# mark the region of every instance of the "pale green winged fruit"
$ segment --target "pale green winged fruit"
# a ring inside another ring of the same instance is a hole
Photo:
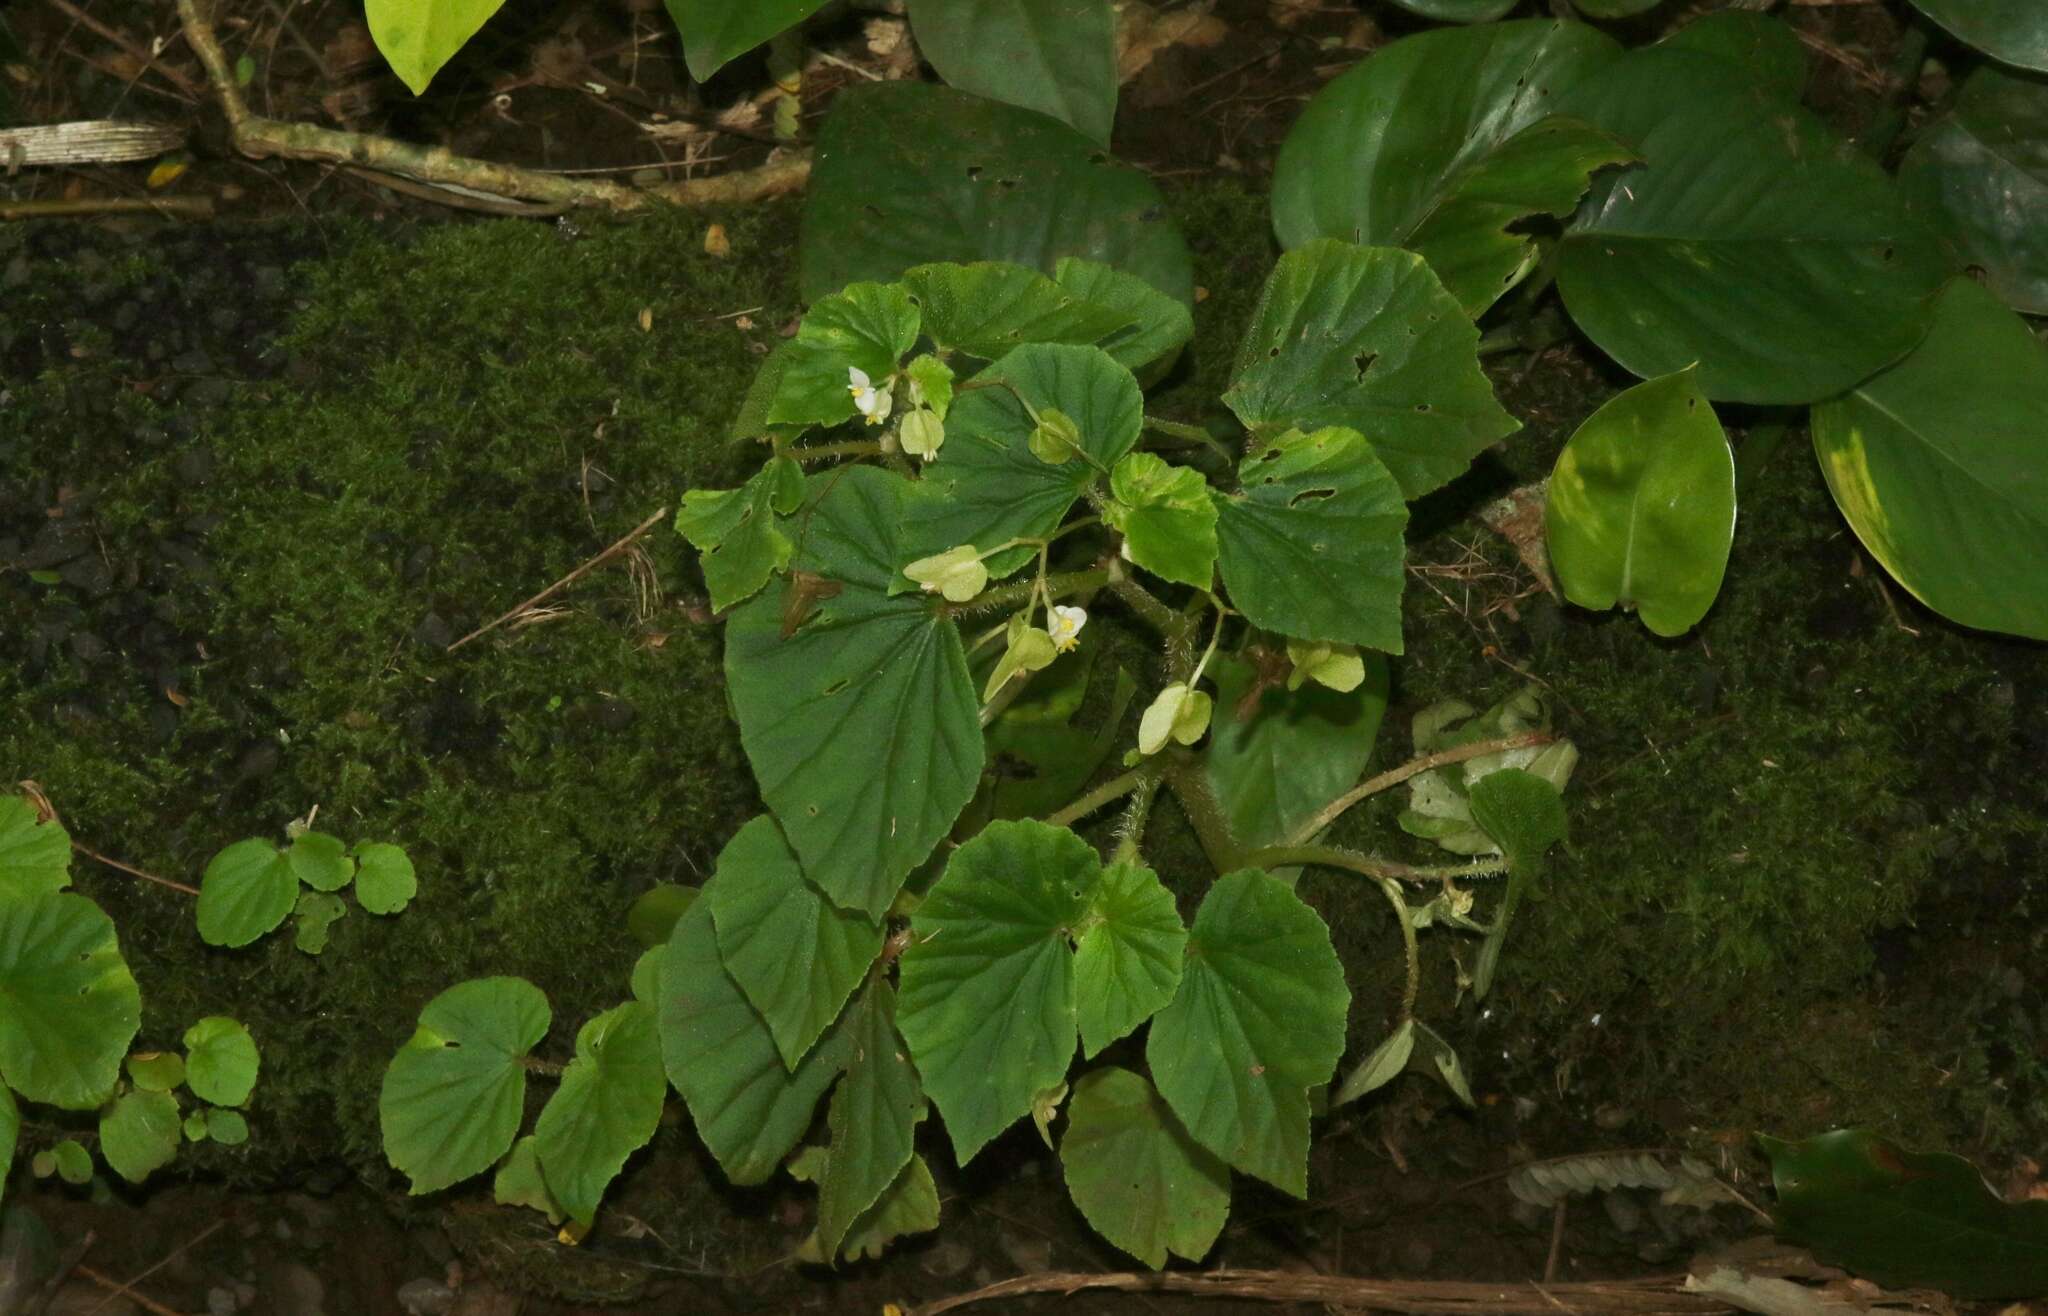
[[[1310,643],[1289,639],[1285,647],[1292,666],[1286,687],[1291,693],[1310,680],[1337,692],[1347,693],[1361,686],[1365,675],[1364,663],[1356,647],[1352,645],[1322,642]]]
[[[1048,631],[1057,652],[1063,653],[1071,651],[1078,647],[1080,632],[1087,620],[1087,613],[1083,607],[1071,605],[1052,605],[1048,611]]]
[[[934,459],[945,439],[945,429],[942,421],[933,409],[920,407],[907,414],[899,424],[898,443],[904,453],[926,461]]]
[[[990,675],[982,694],[983,703],[994,699],[997,693],[1012,679],[1020,674],[1042,670],[1054,661],[1059,651],[1053,638],[1046,630],[1030,626],[1028,613],[1020,613],[1013,617],[1007,628],[1007,648]]]
[[[1191,689],[1187,683],[1176,682],[1165,687],[1141,717],[1138,745],[1141,754],[1149,756],[1161,750],[1170,739],[1182,745],[1192,745],[1206,732],[1211,718],[1213,701],[1207,693]]]
[[[858,367],[848,366],[849,389],[857,409],[870,426],[879,425],[885,422],[890,413],[893,402],[890,380],[885,379],[879,388],[874,386],[869,375]]]
[[[965,603],[977,596],[988,584],[988,572],[976,547],[970,544],[952,548],[943,553],[914,561],[903,568],[904,575],[919,584],[925,592],[938,592],[951,603]]]
[[[1055,408],[1046,408],[1037,412],[1035,426],[1028,440],[1028,447],[1032,454],[1047,464],[1057,465],[1072,459],[1080,450],[1081,437],[1077,423],[1065,413]]]

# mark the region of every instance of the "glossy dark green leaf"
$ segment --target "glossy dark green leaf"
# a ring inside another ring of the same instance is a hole
[[[1530,20],[1418,33],[1385,46],[1316,94],[1289,134],[1274,170],[1273,207],[1276,231],[1290,249],[1319,236],[1418,250],[1470,315],[1475,317],[1532,269],[1538,252],[1532,237],[1508,228],[1537,213],[1566,217],[1579,202],[1593,170],[1633,158],[1627,146],[1585,123],[1552,118],[1557,95],[1620,55],[1618,43],[1581,23]]]
[[[1217,684],[1216,710],[1204,756],[1206,775],[1236,844],[1248,850],[1280,843],[1314,815],[1315,811],[1355,784],[1370,757],[1389,694],[1389,667],[1383,656],[1363,654],[1367,677],[1353,692],[1339,692],[1311,682],[1291,691],[1278,684],[1267,687],[1249,708],[1243,706],[1256,675],[1250,664],[1234,659],[1220,658],[1210,666]]]
[[[811,1124],[817,1102],[844,1067],[851,1049],[847,1031],[835,1028],[791,1071],[785,1068],[770,1029],[723,967],[708,902],[699,899],[677,922],[659,967],[657,1013],[662,1059],[671,1082],[683,1097],[699,1136],[732,1183],[744,1186],[766,1182]]]
[[[710,907],[725,968],[768,1024],[786,1067],[794,1071],[801,1057],[835,1020],[883,946],[883,927],[865,914],[836,907],[805,875],[773,818],[762,816],[749,821],[721,850],[714,875],[701,892]]]
[[[722,66],[804,20],[821,7],[825,0],[666,0],[667,9],[682,36],[686,62],[691,76],[699,81],[707,80]]]
[[[1269,278],[1235,363],[1233,383],[1223,398],[1244,424],[1264,434],[1339,426],[1370,436],[1372,450],[1411,500],[1460,475],[1481,450],[1520,427],[1498,404],[1477,362],[1477,329],[1421,257],[1410,252],[1318,239],[1282,256]]]
[[[1036,344],[1017,348],[975,377],[979,387],[958,395],[947,417],[947,444],[907,496],[902,535],[905,562],[969,544],[987,550],[1015,538],[1049,536],[1085,490],[1136,446],[1143,424],[1143,397],[1133,376],[1100,348]],[[1043,462],[1028,446],[1034,425],[1025,403],[1038,412],[1056,408],[1073,421],[1079,430],[1081,455],[1060,463]],[[992,578],[999,579],[1035,559],[1036,549],[1024,544],[983,559]]]
[[[1117,101],[1116,18],[1109,0],[909,0],[908,13],[919,50],[947,83],[960,90],[1043,113],[1065,122],[1099,144],[1108,146]]]
[[[1588,17],[1601,20],[1609,20],[1629,17],[1645,12],[1663,2],[1663,0],[1574,0],[1573,7]]]
[[[1169,1253],[1198,1262],[1212,1246],[1228,1216],[1230,1190],[1228,1166],[1192,1139],[1146,1078],[1123,1068],[1108,1067],[1086,1074],[1075,1085],[1068,1107],[1068,1126],[1058,1149],[1069,1193],[1092,1227],[1117,1246],[1156,1270],[1166,1264]]]
[[[1941,296],[1933,330],[1912,356],[1841,398],[1814,407],[1811,425],[1815,448],[1830,489],[1860,541],[1904,587],[1937,611],[1963,625],[2048,640],[2048,397],[2048,350],[2020,318],[1974,282],[1960,278]]]
[[[2048,315],[2048,226],[2041,219],[2048,211],[2048,78],[2020,75],[1987,64],[1969,75],[1952,109],[1922,130],[1899,167],[1899,182],[1909,201],[1951,240],[1965,262],[1983,268],[1988,286],[2017,311]]]
[[[738,608],[727,625],[725,670],[741,737],[761,790],[808,875],[835,903],[879,919],[912,867],[925,859],[976,790],[983,756],[977,699],[956,627],[926,595],[890,596],[900,565],[913,558],[896,547],[909,481],[876,467],[859,466],[810,477],[810,503],[793,523],[799,544],[792,564],[839,587],[787,636],[781,599],[771,592]]]
[[[1155,185],[1139,172],[1114,162],[1085,134],[1033,112],[928,84],[891,82],[854,87],[838,95],[821,135],[801,232],[802,290],[813,301],[857,279],[893,279],[912,266],[932,261],[1007,260],[1053,275],[1062,257],[1077,256],[1123,269],[1187,305],[1193,302],[1190,254]]]
[[[1931,1287],[1965,1300],[2037,1298],[2048,1293],[2048,1201],[2003,1202],[1972,1164],[1958,1156],[1910,1151],[1868,1130],[1837,1130],[1795,1142],[1759,1135],[1770,1161],[1778,1197],[1773,1214],[1782,1233],[1812,1248],[1818,1257],[1892,1289]]]
[[[1809,71],[1809,59],[1806,48],[1791,24],[1776,16],[1745,9],[1729,8],[1698,16],[1657,43],[1664,48],[1708,54],[1730,61],[1740,75],[1758,87],[1795,103],[1802,98]]]
[[[1566,93],[1559,108],[1636,143],[1646,163],[1599,176],[1561,242],[1557,285],[1574,320],[1611,357],[1645,379],[1671,374],[1697,363],[1700,388],[1710,399],[1798,404],[1837,394],[1909,352],[1924,333],[1946,266],[1930,231],[1908,214],[1890,178],[1776,90],[1762,89],[1732,61],[1695,51],[1651,47],[1626,56]]]
[[[2048,71],[2048,9],[2034,0],[1912,0],[1916,7],[1963,41],[2008,64],[2038,71]]]
[[[1439,21],[1459,23],[1490,23],[1500,18],[1515,6],[1518,0],[1394,0],[1399,6],[1421,16]]]
[[[1634,607],[1651,631],[1667,637],[1685,633],[1702,618],[1718,594],[1732,542],[1736,515],[1733,456],[1712,406],[1698,390],[1695,373],[1689,370],[1641,383],[1610,399],[1576,430],[1558,459],[1548,485],[1545,531],[1553,572],[1567,599],[1586,608]]]
[[[1400,598],[1404,580],[1406,505],[1400,487],[1368,443],[1354,430],[1332,427],[1306,433],[1294,429],[1251,444],[1239,469],[1240,493],[1218,500],[1219,563],[1232,603],[1256,626],[1290,638],[1362,645],[1392,653],[1402,652]]]
[[[1323,921],[1285,885],[1260,871],[1244,870],[1221,878],[1206,895],[1192,927],[1183,977],[1173,1001],[1153,1019],[1147,1041],[1147,1059],[1158,1090],[1195,1140],[1234,1166],[1299,1197],[1305,1196],[1310,1113],[1307,1089],[1329,1081],[1342,1050],[1350,993]]]

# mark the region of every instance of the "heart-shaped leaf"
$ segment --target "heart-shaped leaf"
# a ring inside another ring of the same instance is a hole
[[[408,1175],[413,1195],[437,1191],[490,1168],[511,1147],[523,1114],[526,1054],[546,1033],[552,1015],[545,997],[534,985],[513,976],[466,981],[439,994],[422,1010],[416,1032],[395,1055],[383,1078],[379,1107],[384,1149],[393,1166]]]
[[[770,594],[738,608],[727,625],[725,669],[741,737],[761,790],[807,873],[836,904],[880,918],[911,868],[926,858],[975,791],[984,757],[977,698],[956,627],[927,595],[889,596],[901,565],[914,557],[896,546],[909,482],[877,467],[858,466],[810,477],[811,504],[802,520],[794,566],[837,587],[793,633],[786,634],[781,601]]]
[[[1271,274],[1237,358],[1233,383],[1223,399],[1245,424],[1261,433],[1341,427],[1371,435],[1372,450],[1411,500],[1462,474],[1476,453],[1520,427],[1498,404],[1477,362],[1477,330],[1420,256],[1411,252],[1318,239],[1284,255]]]
[[[2048,351],[2022,320],[1970,279],[1959,279],[1941,296],[1933,330],[1913,355],[1846,395],[1813,408],[1812,436],[1828,486],[1859,539],[1898,581],[1929,606],[1962,625],[2048,640],[2048,487],[2041,475],[2048,452]]]
[[[0,900],[0,1079],[26,1099],[73,1110],[96,1108],[112,1093],[122,1059],[140,1024],[140,996],[134,977],[120,954],[113,922],[92,901],[67,891]]]
[[[247,945],[279,926],[294,908],[300,885],[286,852],[259,838],[232,843],[210,861],[202,879],[196,913],[198,932],[210,944],[233,948]]]
[[[254,1087],[260,1063],[257,1045],[246,1027],[231,1017],[209,1016],[196,1021],[181,1038],[186,1051],[186,1083],[196,1097],[217,1106],[236,1107],[246,1102]]]
[[[385,842],[359,843],[353,851],[356,864],[355,893],[358,901],[367,912],[379,915],[390,915],[402,911],[417,893],[417,876],[411,860],[400,846]]]
[[[1193,304],[1191,256],[1155,185],[1140,172],[1114,162],[1088,136],[1037,113],[928,84],[886,82],[853,87],[837,96],[820,138],[800,235],[802,290],[813,302],[857,279],[893,279],[912,266],[934,261],[1006,260],[1053,275],[1062,257],[1078,256],[1129,272],[1185,304]]]
[[[1194,1139],[1235,1167],[1300,1197],[1305,1197],[1310,1109],[1307,1089],[1328,1082],[1343,1049],[1349,992],[1323,920],[1282,882],[1254,869],[1221,877],[1204,899],[1191,930],[1184,973],[1175,998],[1151,1021],[1147,1060],[1159,1091]]]
[[[832,1024],[882,948],[883,926],[863,913],[839,909],[807,880],[774,819],[762,816],[744,825],[721,851],[713,878],[702,888],[709,903],[724,967],[767,1023],[786,1067],[794,1071],[801,1057]]]
[[[589,1226],[603,1193],[628,1157],[647,1142],[658,1124],[666,1092],[655,1013],[652,1007],[636,1001],[615,1007],[592,1018],[578,1032],[574,1056],[534,1126],[536,1149],[551,1195],[575,1220]]]
[[[1652,632],[1666,637],[1685,633],[1703,617],[1719,592],[1733,537],[1736,507],[1733,456],[1713,408],[1699,390],[1695,372],[1688,370],[1636,385],[1608,401],[1575,432],[1560,455],[1547,487],[1546,538],[1555,577],[1569,600],[1586,608],[1634,607]]]
[[[1063,121],[1104,147],[1109,143],[1117,97],[1116,18],[1109,0],[912,0],[907,10],[920,51],[948,84],[963,91],[1040,112]]]
[[[1075,1084],[1059,1154],[1069,1193],[1091,1225],[1109,1241],[1155,1269],[1165,1266],[1169,1253],[1198,1262],[1212,1246],[1228,1215],[1230,1190],[1228,1166],[1192,1139],[1146,1078],[1122,1068],[1108,1067],[1089,1073]]]
[[[176,1099],[167,1092],[136,1090],[122,1094],[101,1115],[99,1122],[99,1150],[109,1166],[131,1183],[141,1183],[147,1176],[175,1159],[181,1138],[181,1126]]]

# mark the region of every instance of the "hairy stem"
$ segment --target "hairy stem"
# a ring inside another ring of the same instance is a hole
[[[1108,587],[1148,626],[1169,638],[1185,631],[1185,624],[1179,615],[1167,606],[1131,575],[1120,558],[1112,558],[1108,571]]]
[[[1237,856],[1237,865],[1269,868],[1308,864],[1344,869],[1380,881],[1427,883],[1452,879],[1496,876],[1505,873],[1508,867],[1506,859],[1497,856],[1463,865],[1437,866],[1413,866],[1344,847],[1314,844],[1297,844],[1266,847]]]
[[[1138,768],[1126,772],[1103,783],[1047,817],[1044,821],[1051,826],[1068,826],[1108,803],[1138,790],[1143,784],[1146,769]]]
[[[975,616],[1014,608],[1031,601],[1038,592],[1039,582],[1035,576],[1029,580],[986,591],[968,603],[947,606],[945,611],[956,618]],[[1110,571],[1101,567],[1086,570],[1055,574],[1044,578],[1046,594],[1053,599],[1068,597],[1098,589],[1110,582]]]
[[[1144,832],[1163,774],[1163,767],[1155,761],[1136,770],[1137,780],[1124,814],[1117,826],[1119,840],[1111,858],[1111,863],[1128,863],[1138,860]]]
[[[1396,911],[1396,917],[1402,933],[1406,963],[1406,978],[1399,1022],[1404,1024],[1413,1017],[1420,986],[1419,944],[1409,907],[1398,883],[1391,879],[1382,878],[1379,884]]]
[[[820,461],[845,457],[857,457],[879,455],[882,451],[882,444],[876,440],[849,440],[845,441],[786,448],[781,454],[800,462]]]

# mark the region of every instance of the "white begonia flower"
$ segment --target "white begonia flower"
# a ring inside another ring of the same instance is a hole
[[[1058,651],[1067,653],[1078,646],[1080,632],[1087,620],[1087,612],[1079,606],[1053,605],[1049,608],[1048,631]]]
[[[891,412],[893,399],[889,380],[884,380],[880,389],[874,386],[868,374],[858,367],[848,367],[849,389],[856,407],[869,425],[881,425]]]
[[[903,568],[905,576],[918,583],[925,592],[938,592],[951,603],[965,603],[977,596],[987,584],[988,572],[974,545],[963,545],[937,555],[915,561]]]
[[[1207,693],[1192,689],[1185,683],[1176,682],[1165,687],[1141,717],[1138,744],[1140,754],[1148,756],[1158,752],[1171,739],[1184,746],[1195,744],[1207,730],[1214,702]]]

